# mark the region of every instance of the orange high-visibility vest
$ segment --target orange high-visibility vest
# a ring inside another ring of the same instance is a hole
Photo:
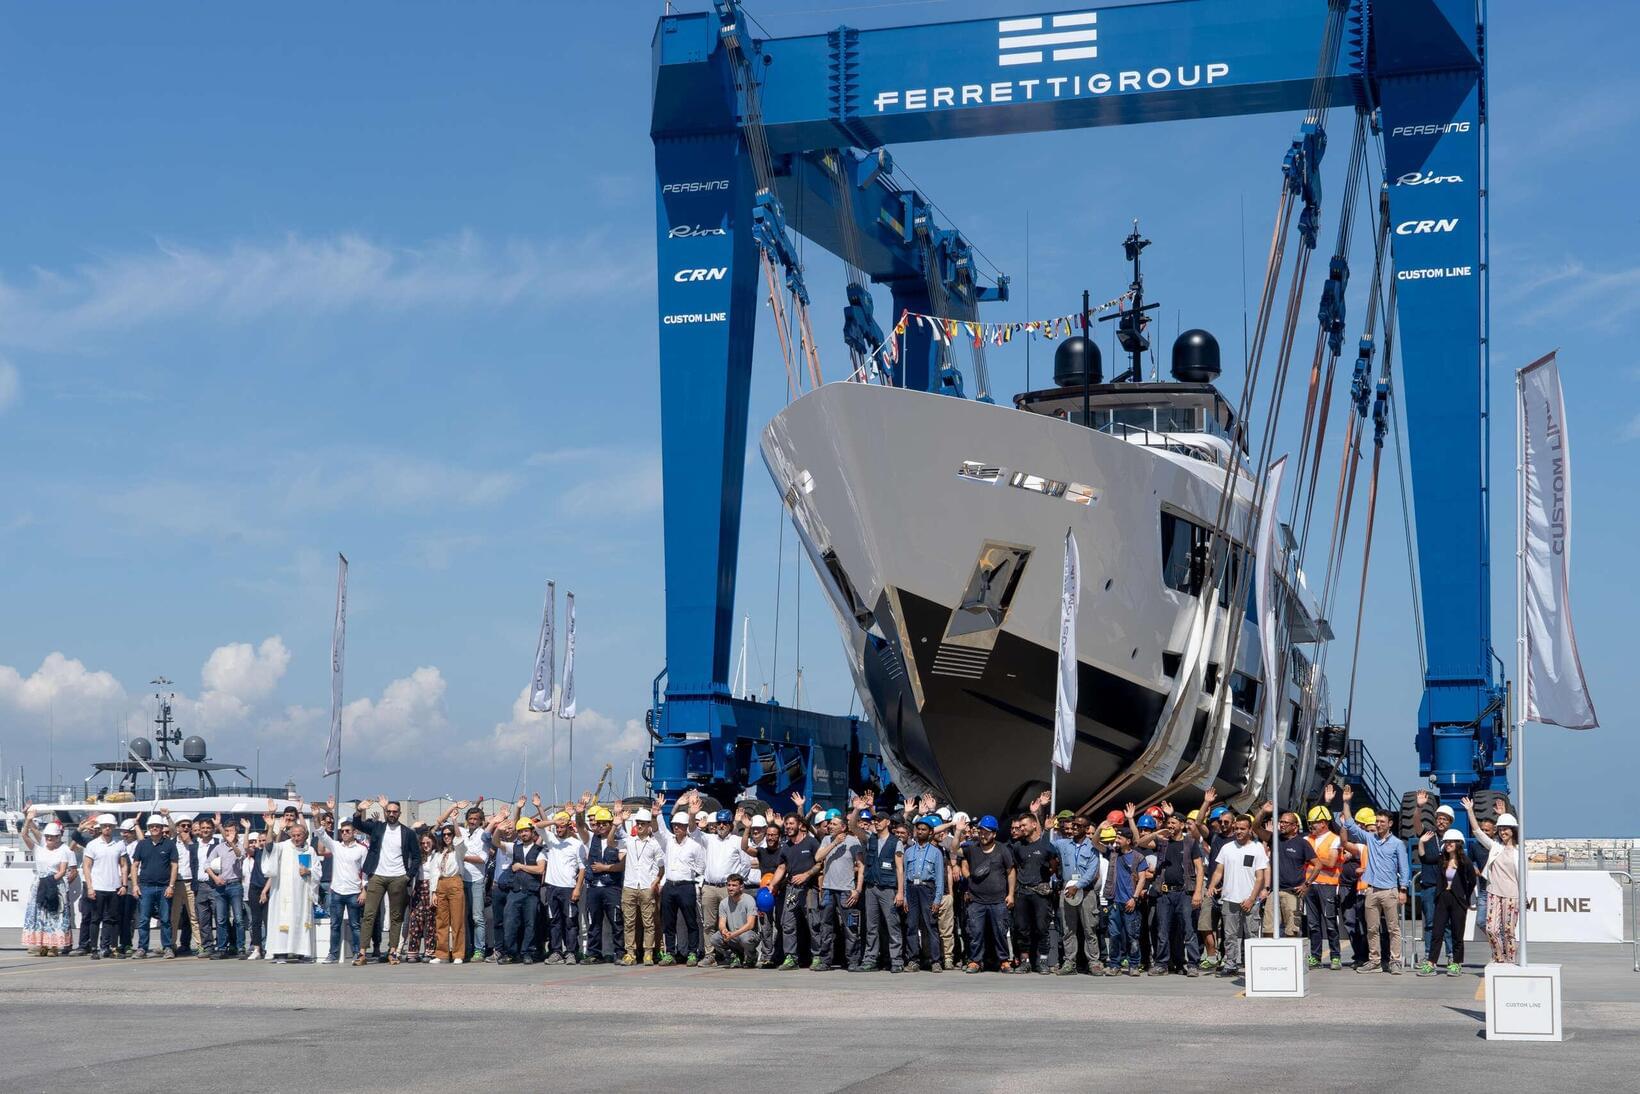
[[[1366,880],[1367,864],[1370,853],[1370,846],[1364,843],[1355,845],[1360,848],[1360,866],[1356,888],[1358,892],[1364,893],[1368,891],[1369,887]]]
[[[1340,882],[1340,860],[1341,841],[1337,834],[1328,830],[1319,839],[1307,837],[1315,853],[1315,873],[1311,880],[1315,884],[1337,886]]]

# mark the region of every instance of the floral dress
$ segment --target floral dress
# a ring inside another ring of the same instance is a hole
[[[436,916],[432,896],[432,885],[429,881],[427,867],[425,863],[412,884],[406,919],[404,953],[406,957],[424,960],[434,956],[436,939]]]
[[[52,850],[41,845],[34,849],[34,867],[35,877],[24,916],[22,943],[25,948],[67,949],[72,943],[69,921],[70,894],[66,874],[58,885],[57,911],[49,912],[38,907],[38,892],[43,879],[55,874],[59,864],[66,863],[72,870],[77,860],[73,852],[65,845]]]

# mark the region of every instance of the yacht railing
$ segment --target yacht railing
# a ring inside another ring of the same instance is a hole
[[[1223,466],[1222,455],[1212,445],[1199,446],[1182,442],[1169,435],[1157,432],[1148,428],[1115,421],[1110,421],[1093,428],[1097,431],[1149,448],[1157,448],[1203,461],[1216,466]]]

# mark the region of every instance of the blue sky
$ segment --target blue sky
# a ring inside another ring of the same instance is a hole
[[[546,729],[521,711],[544,580],[578,593],[579,782],[604,758],[624,769],[643,749],[642,715],[663,653],[648,47],[659,3],[183,7],[164,20],[131,5],[9,7],[0,41],[0,146],[0,551],[0,744],[8,776],[77,782],[145,712],[149,678],[176,680],[186,729],[206,733],[218,758],[261,759],[263,780],[319,790],[335,551],[354,562],[348,664],[349,788],[412,795],[510,793],[531,738],[533,784],[543,789]],[[1640,367],[1632,348],[1640,285],[1630,187],[1640,108],[1627,35],[1589,35],[1589,27],[1633,25],[1626,5],[1588,5],[1577,20],[1544,20],[1522,0],[1491,4],[1495,407],[1510,408],[1510,367],[1560,347],[1578,464],[1574,589],[1586,668],[1607,727],[1590,735],[1536,729],[1531,763],[1537,833],[1616,834],[1630,830],[1614,774],[1640,764],[1634,719],[1620,703],[1635,599],[1627,550],[1638,531],[1630,466],[1640,452]],[[1013,275],[1017,299],[989,315],[1022,319],[1029,210],[1032,315],[1069,312],[1084,284],[1102,300],[1124,284],[1119,241],[1135,215],[1155,242],[1147,267],[1165,327],[1206,325],[1234,347],[1241,318],[1241,236],[1265,238],[1292,116],[1262,117],[904,147],[896,156],[993,263]],[[778,506],[750,448],[740,593],[757,647],[752,671],[789,699],[799,656],[811,706],[845,711],[851,699],[832,623],[786,539],[779,662],[773,652]],[[1396,495],[1389,483],[1371,579],[1356,727],[1398,786],[1412,786],[1418,680]],[[774,34],[1038,11],[1016,1],[881,4],[762,0],[752,10]],[[840,265],[810,248],[814,316],[831,376],[841,374]],[[778,351],[763,331],[751,417],[765,422],[784,399]],[[998,392],[1024,387],[1024,353],[1017,347],[990,355]],[[1496,516],[1498,573],[1512,574],[1512,505]],[[1512,595],[1506,575],[1497,595],[1498,646],[1509,656]],[[1507,426],[1493,454],[1499,484],[1512,481]]]

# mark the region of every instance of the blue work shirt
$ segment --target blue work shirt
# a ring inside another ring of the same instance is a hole
[[[1356,842],[1367,845],[1369,854],[1362,876],[1368,886],[1377,889],[1409,889],[1411,876],[1410,863],[1404,842],[1394,835],[1382,838],[1363,829],[1346,815],[1340,815],[1346,833]]]
[[[1067,886],[1074,885],[1084,893],[1092,891],[1097,883],[1100,848],[1091,838],[1078,842],[1055,836],[1050,839],[1060,859],[1063,884]]]
[[[904,854],[904,871],[906,884],[929,882],[933,884],[936,903],[943,899],[945,888],[945,870],[944,855],[934,843],[923,844],[911,841],[906,847]]]

